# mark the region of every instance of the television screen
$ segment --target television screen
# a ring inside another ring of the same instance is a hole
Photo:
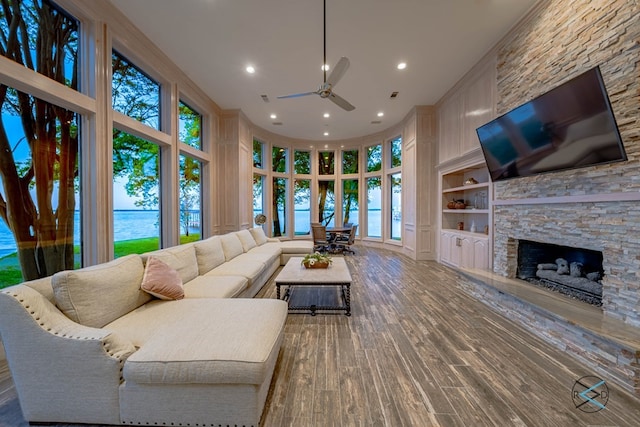
[[[544,94],[518,107],[477,129],[477,133],[492,180],[495,181],[547,172],[626,160],[626,155],[599,68],[597,67],[572,79]]]

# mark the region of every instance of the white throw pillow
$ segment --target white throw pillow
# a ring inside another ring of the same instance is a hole
[[[267,237],[262,227],[256,227],[249,230],[252,235],[258,246],[260,246],[268,242]]]
[[[203,275],[207,273],[225,262],[225,257],[220,238],[219,236],[214,236],[205,240],[194,243],[199,271],[199,275]]]
[[[244,252],[248,252],[251,249],[257,246],[257,244],[252,235],[250,231],[245,229],[245,230],[238,231],[236,234],[241,242]]]
[[[228,233],[220,237],[222,246],[226,261],[229,261],[239,255],[244,254],[243,246],[236,233]]]

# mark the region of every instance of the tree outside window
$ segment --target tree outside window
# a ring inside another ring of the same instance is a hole
[[[286,198],[288,179],[286,178],[279,178],[273,177],[273,192],[272,209],[273,227],[272,231],[274,237],[279,237],[286,234],[286,227],[287,207]]]
[[[160,85],[140,69],[115,51],[112,51],[112,105],[113,109],[121,113],[139,121],[155,129],[160,130]]]
[[[398,173],[390,175],[390,194],[391,198],[390,202],[391,228],[390,238],[392,239],[400,241],[402,234],[402,207],[401,203],[402,195],[402,184],[401,173]]]
[[[318,157],[319,175],[333,175],[335,172],[335,155],[334,151],[321,151],[318,153]]]
[[[307,175],[311,174],[311,152],[307,151],[294,150],[294,172],[297,174],[302,174]]]
[[[318,209],[319,216],[318,221],[325,226],[329,227],[334,225],[335,213],[335,181],[331,180],[322,180],[318,182],[319,190]]]
[[[157,145],[120,130],[114,129],[113,171],[114,181],[114,197],[122,197],[116,193],[121,190],[119,182],[119,178],[125,181],[124,188],[127,196],[133,200],[133,209],[118,209],[118,201],[114,200],[113,222],[114,226],[114,254],[118,257],[133,253],[142,253],[158,249],[160,245],[159,233],[161,221],[159,207],[160,181],[160,151]]]
[[[311,212],[311,180],[305,179],[296,179],[294,182],[294,227],[295,235],[306,235],[310,234]]]
[[[280,147],[274,146],[272,149],[272,168],[273,172],[283,173],[287,173],[287,167],[288,149]]]
[[[179,217],[181,229],[180,243],[184,243],[199,240],[201,235],[201,183],[200,179],[201,173],[201,163],[197,160],[189,156],[181,155],[179,162]]]
[[[391,168],[400,167],[402,162],[402,137],[397,138],[390,141],[391,166]]]
[[[253,165],[255,168],[264,169],[264,144],[254,138],[253,143]]]
[[[202,149],[202,116],[197,112],[181,100],[179,103],[179,139],[184,143],[200,150]]]
[[[254,222],[254,226],[262,226],[262,224],[255,223],[256,217],[259,215],[265,215],[263,208],[264,200],[264,191],[263,193],[264,186],[265,176],[260,174],[253,174],[253,208]]]
[[[15,243],[0,248],[0,252],[9,250],[11,258],[0,274],[0,287],[27,280],[48,276],[65,269],[73,269],[75,265],[74,241],[79,244],[79,217],[76,213],[76,200],[79,194],[79,138],[77,114],[5,85],[0,85],[0,102],[2,113],[0,124],[0,176],[0,216],[6,229],[4,234]],[[79,23],[49,2],[24,0],[0,3],[0,53],[10,59],[72,89],[78,90],[78,43]]]
[[[382,146],[380,145],[373,146],[367,147],[367,172],[374,172],[382,170]]]

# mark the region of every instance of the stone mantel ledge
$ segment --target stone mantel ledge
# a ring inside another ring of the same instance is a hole
[[[634,191],[628,192],[618,192],[594,194],[588,194],[561,196],[532,198],[514,199],[499,199],[491,201],[493,206],[524,205],[549,204],[589,203],[620,202],[640,201],[640,192]]]

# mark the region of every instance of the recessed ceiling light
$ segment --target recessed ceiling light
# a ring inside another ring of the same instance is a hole
[[[407,66],[408,65],[404,62],[400,62],[399,64],[398,62],[397,69],[402,70],[406,68]]]
[[[330,116],[330,114],[328,113],[324,113],[323,116],[325,118],[329,118]]]
[[[383,117],[384,115],[384,113],[382,112],[378,112],[377,115],[379,117]]]
[[[329,136],[329,132],[324,132],[324,136]],[[326,146],[325,144],[325,148],[329,148]]]
[[[328,64],[324,64],[321,68],[321,70],[325,71],[329,71],[330,67]]]
[[[247,73],[251,74],[255,73],[255,68],[252,66],[247,66],[246,69]]]
[[[275,114],[271,114],[270,117],[272,119],[276,119],[277,117],[277,115]]]

